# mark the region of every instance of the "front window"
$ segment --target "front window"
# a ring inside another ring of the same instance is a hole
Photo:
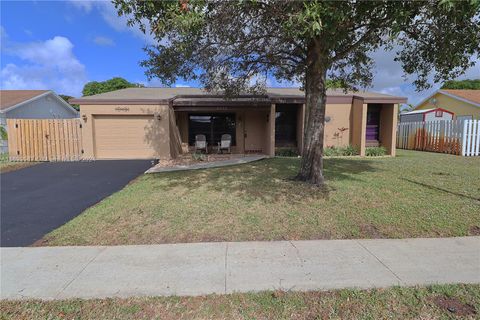
[[[442,110],[438,110],[435,112],[435,116],[438,117],[442,117],[443,115],[443,111]]]
[[[195,136],[199,134],[205,135],[209,146],[211,146],[219,143],[223,134],[230,134],[232,138],[232,145],[236,145],[236,134],[235,113],[219,113],[217,114],[189,114],[189,145],[195,145]]]

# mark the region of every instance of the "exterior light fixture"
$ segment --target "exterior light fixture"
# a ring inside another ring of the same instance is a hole
[[[86,122],[87,120],[87,116],[88,115],[84,114],[82,116],[83,121]]]
[[[162,120],[162,116],[160,114],[156,114],[156,116],[157,120],[161,121]]]

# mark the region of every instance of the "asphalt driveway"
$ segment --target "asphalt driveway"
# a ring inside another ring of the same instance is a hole
[[[42,238],[42,236],[64,224],[104,198],[121,189],[129,182],[141,174],[151,166],[151,160],[118,160],[116,161],[75,162],[51,163],[45,163],[0,175],[1,197],[1,212],[0,220],[1,236],[0,243],[1,247],[27,246]]]

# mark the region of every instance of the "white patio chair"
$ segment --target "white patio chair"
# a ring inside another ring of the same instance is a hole
[[[224,134],[221,136],[221,140],[218,145],[218,152],[222,154],[222,150],[227,150],[229,154],[230,152],[231,154],[231,147],[232,139],[230,134]]]
[[[207,152],[207,145],[206,136],[202,134],[200,134],[195,136],[195,152],[196,154],[197,150],[204,150],[206,154]]]

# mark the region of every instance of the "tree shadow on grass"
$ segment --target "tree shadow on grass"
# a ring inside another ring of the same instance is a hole
[[[427,184],[422,182],[416,181],[406,178],[401,178],[401,179],[411,183],[416,184],[429,189],[444,192],[453,195],[468,199],[479,201],[480,201],[480,197],[474,197],[456,192],[445,189],[435,186]]]
[[[296,203],[321,199],[328,200],[329,192],[333,190],[328,181],[348,180],[352,181],[361,181],[354,176],[361,173],[376,170],[368,160],[350,159],[327,159],[324,171],[327,181],[327,187],[319,188],[305,183],[293,180],[299,168],[300,160],[296,158],[291,159],[268,159],[252,163],[229,167],[168,173],[162,173],[152,174],[152,178],[161,185],[161,189],[167,191],[175,189],[177,193],[183,190],[184,196],[191,192],[202,190],[207,198],[209,191],[219,192],[253,200],[258,200],[268,203],[273,203],[281,200]]]

